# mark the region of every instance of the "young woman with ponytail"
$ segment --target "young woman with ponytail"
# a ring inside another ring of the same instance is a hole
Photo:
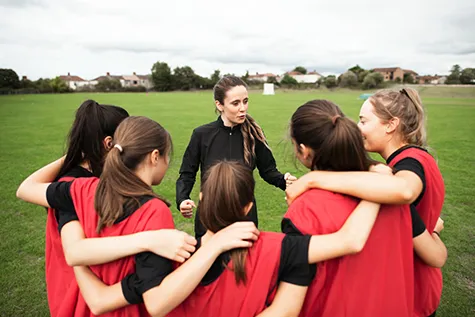
[[[111,105],[102,105],[93,100],[85,100],[77,110],[73,124],[68,135],[67,148],[64,161],[59,170],[50,180],[69,181],[75,178],[97,176],[101,174],[104,157],[111,147],[113,134],[120,122],[129,116],[128,112],[123,108]],[[67,261],[64,255],[58,228],[58,211],[48,207],[46,226],[45,249],[45,272],[48,301],[51,316],[72,315],[63,304],[65,294],[80,292],[74,279],[74,273],[72,267],[68,266]]]
[[[213,91],[216,111],[220,115],[216,121],[194,129],[189,143],[184,154],[179,177],[176,183],[176,199],[177,207],[184,217],[190,218],[195,204],[189,197],[195,182],[198,169],[201,169],[201,179],[211,165],[221,160],[235,160],[243,163],[253,170],[257,167],[260,175],[266,182],[283,190],[296,178],[288,173],[284,175],[277,170],[276,163],[262,130],[255,120],[247,113],[249,96],[246,83],[236,76],[224,76],[215,86]],[[200,221],[199,209],[195,216],[195,235],[200,238],[206,231]],[[257,207],[255,200],[253,206],[247,218],[258,225]]]
[[[427,151],[426,130],[426,116],[419,94],[414,89],[406,88],[399,90],[382,90],[370,97],[361,107],[359,125],[366,150],[380,154],[394,171],[394,175],[382,175],[375,173],[360,172],[344,173],[313,172],[304,176],[286,191],[289,203],[308,188],[319,188],[342,193],[381,203],[410,204],[416,209],[432,238],[440,244],[439,261],[429,262],[420,256],[414,258],[415,281],[415,316],[420,317],[433,316],[440,302],[442,290],[442,274],[440,268],[445,262],[447,253],[440,239],[440,231],[443,227],[443,222],[439,217],[442,210],[445,194],[444,182],[436,161]],[[429,247],[427,252],[432,252]]]
[[[172,270],[172,261],[154,254],[145,248],[139,248],[126,242],[134,238],[121,236],[143,233],[163,229],[173,229],[174,225],[168,203],[154,193],[151,186],[160,184],[168,167],[171,139],[167,131],[157,123],[145,117],[129,117],[120,124],[114,135],[113,145],[106,158],[101,179],[95,177],[74,179],[73,181],[48,183],[44,179],[53,179],[63,163],[62,158],[34,173],[21,184],[17,192],[18,197],[29,202],[59,210],[58,225],[64,249],[67,250],[70,246],[86,236],[99,243],[105,241],[120,241],[125,243],[104,251],[113,262],[91,266],[90,270],[83,267],[74,267],[81,290],[89,284],[83,284],[82,276],[95,276],[109,285],[117,283],[112,290],[119,290],[120,296],[107,296],[100,304],[106,306],[115,305],[124,306],[128,304],[126,299],[133,298],[134,294],[127,293],[129,280],[126,276],[134,272],[141,278],[142,283],[134,285],[137,292],[144,296],[147,309],[153,309],[163,315],[176,306],[191,292],[217,256],[222,252],[234,247],[248,247],[253,244],[242,239],[256,240],[258,233],[254,225],[242,225],[238,228],[228,228],[219,233],[206,250],[198,252],[187,263],[167,277]],[[103,313],[103,308],[98,308],[96,293],[83,291],[84,298],[78,292],[75,297],[63,295],[64,307],[68,306],[72,316],[90,316]],[[131,305],[113,312],[110,316],[138,316],[146,314],[145,305]],[[148,301],[149,295],[161,300]],[[120,248],[122,255],[113,254]],[[135,257],[124,255],[138,253]],[[77,229],[78,223],[82,228]],[[63,311],[58,314],[64,316]]]

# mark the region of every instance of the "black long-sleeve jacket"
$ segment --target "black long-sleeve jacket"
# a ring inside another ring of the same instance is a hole
[[[244,163],[244,156],[243,137],[241,132],[240,125],[233,127],[226,127],[220,117],[215,121],[199,127],[194,130],[187,148],[184,154],[179,177],[176,183],[176,201],[178,210],[182,201],[190,198],[190,194],[195,183],[197,171],[201,166],[201,179],[206,172],[208,168],[218,161],[223,160],[236,160]],[[268,183],[285,190],[286,184],[283,174],[278,171],[276,167],[276,163],[271,151],[261,142],[256,139],[255,150],[255,155],[251,166],[253,170],[257,167],[259,171],[260,176]]]

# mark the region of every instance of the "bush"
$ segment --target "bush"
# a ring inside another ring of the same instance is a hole
[[[139,85],[140,86],[123,87],[121,90],[124,92],[147,92],[146,87]]]
[[[339,86],[345,88],[354,88],[358,87],[358,78],[356,74],[351,71],[348,71],[341,75],[340,80]]]

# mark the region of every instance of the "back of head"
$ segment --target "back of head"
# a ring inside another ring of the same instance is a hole
[[[383,90],[379,91],[369,98],[370,101],[373,106],[375,115],[384,122],[398,117],[399,121],[398,132],[404,142],[419,146],[426,146],[426,139],[425,114],[421,99],[417,91],[411,88],[404,88],[398,91],[392,90]]]
[[[81,104],[76,112],[76,116],[68,136],[68,143],[65,161],[59,173],[58,178],[59,178],[84,161],[88,162],[92,172],[95,176],[99,177],[102,171],[103,163],[106,150],[102,141],[108,136],[113,136],[117,127],[123,120],[129,116],[128,112],[124,109],[116,106],[108,105],[102,105],[93,100],[87,100]]]
[[[172,146],[171,138],[169,134],[160,124],[146,117],[136,117],[132,116],[124,120],[117,129],[114,135],[114,146],[109,152],[106,157],[103,172],[95,196],[95,207],[100,219],[98,225],[98,232],[105,226],[110,226],[119,218],[124,215],[124,206],[138,208],[138,199],[143,196],[153,196],[159,198],[153,191],[150,185],[147,184],[134,173],[147,156],[155,150],[159,151],[160,156],[167,156],[171,150]]]
[[[311,149],[314,154],[311,169],[316,170],[347,171],[367,171],[371,162],[365,149],[361,133],[355,122],[344,115],[338,106],[331,102],[326,100],[312,100],[299,107],[292,116],[290,131],[296,145],[302,144]]]
[[[200,219],[205,228],[212,232],[216,232],[235,222],[246,220],[245,209],[253,200],[255,183],[251,169],[238,162],[230,161],[221,161],[209,168],[204,178],[202,189],[202,198],[200,202]],[[233,267],[237,283],[246,282],[245,267],[245,257],[248,249],[236,249],[231,251],[231,258],[233,262]]]

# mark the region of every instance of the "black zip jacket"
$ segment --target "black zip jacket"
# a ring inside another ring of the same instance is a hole
[[[226,127],[220,117],[215,121],[194,129],[188,146],[184,154],[179,177],[176,183],[176,201],[178,210],[182,201],[190,198],[190,194],[195,182],[198,169],[201,168],[201,180],[208,168],[218,161],[225,160],[234,160],[244,163],[244,155],[243,138],[240,125],[233,127]],[[271,151],[261,142],[256,139],[255,150],[255,156],[251,163],[252,170],[258,168],[260,176],[268,183],[285,190],[286,186],[284,175],[277,170],[276,163]]]

